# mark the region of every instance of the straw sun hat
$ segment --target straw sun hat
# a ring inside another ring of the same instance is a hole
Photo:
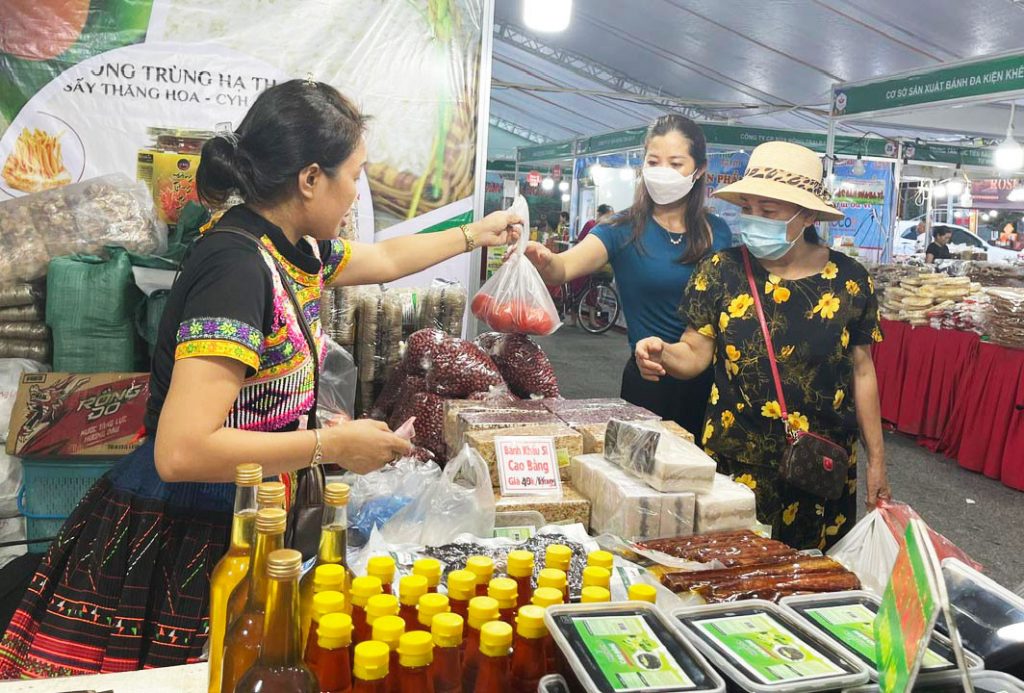
[[[753,150],[743,178],[714,192],[713,196],[737,205],[742,205],[741,197],[754,195],[791,203],[816,212],[819,220],[832,221],[841,219],[845,216],[832,204],[831,197],[823,182],[823,169],[821,160],[813,151],[800,145],[784,142],[769,142],[760,145]]]

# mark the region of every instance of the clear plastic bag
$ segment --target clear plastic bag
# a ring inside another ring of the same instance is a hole
[[[717,465],[707,454],[692,442],[685,440],[663,428],[660,422],[629,422],[611,419],[606,430],[604,452],[606,459],[639,477],[648,485],[659,491],[706,493],[711,492],[714,484]]]
[[[514,334],[509,335],[492,332],[479,335],[475,342],[491,357],[513,394],[522,399],[543,398],[560,398],[560,392],[557,377],[550,361],[542,349],[526,335]]]
[[[43,363],[33,360],[18,358],[1,358],[0,363],[0,442],[6,442],[11,415],[22,375],[26,373],[35,373],[50,370]]]
[[[549,335],[556,331],[561,325],[556,307],[539,273],[525,256],[525,250],[528,243],[529,211],[525,199],[518,195],[509,210],[523,219],[523,232],[517,245],[509,258],[481,288],[473,300],[472,309],[475,316],[486,323],[496,332],[541,335]]]
[[[436,279],[422,296],[419,320],[419,329],[437,329],[456,337],[461,335],[467,300],[467,292],[461,284],[441,279]]]
[[[438,330],[422,330],[409,337],[406,353],[406,370],[409,375],[423,375],[426,379],[428,392],[447,398],[466,398],[476,393],[487,392],[493,387],[501,386],[505,384],[495,364],[484,351],[471,342],[450,336]]]
[[[382,527],[398,512],[421,494],[431,489],[441,476],[441,468],[433,462],[421,462],[411,458],[404,458],[363,476],[350,472],[342,475],[341,480],[350,486],[349,507],[349,542],[354,546],[361,546],[366,543],[374,527]]]
[[[38,304],[42,302],[44,293],[41,286],[37,284],[20,283],[8,286],[0,287],[0,307],[19,306]]]
[[[321,425],[332,426],[353,419],[357,378],[357,369],[353,358],[348,351],[339,345],[331,338],[327,337],[327,350],[321,365],[318,399],[318,412]]]
[[[425,546],[437,546],[452,542],[458,535],[466,533],[481,537],[492,537],[495,518],[495,499],[486,462],[474,450],[465,446],[460,453],[448,463],[441,476],[430,489],[424,485],[413,501],[397,512],[381,530],[386,541],[393,544],[415,544]]]

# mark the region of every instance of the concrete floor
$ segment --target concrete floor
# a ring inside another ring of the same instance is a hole
[[[998,482],[960,468],[957,463],[919,447],[909,439],[897,434],[887,434],[887,458],[891,485],[896,498],[911,505],[935,530],[943,534],[984,566],[987,574],[1012,589],[1017,589],[1024,581],[1024,494],[1008,488]],[[624,334],[590,335],[575,327],[565,326],[553,336],[539,340],[549,356],[559,377],[562,395],[569,398],[618,396],[622,369],[630,353]],[[863,468],[859,477],[865,477]]]

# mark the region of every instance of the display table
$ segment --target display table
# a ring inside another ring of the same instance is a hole
[[[1012,488],[1024,491],[1024,351],[983,343],[975,333],[910,327],[906,323],[882,320],[886,340],[872,347],[880,390],[882,420],[897,431],[915,437],[921,445],[955,460],[963,467],[1001,481]]]
[[[190,665],[112,674],[98,675],[27,681],[13,681],[0,683],[0,692],[35,693],[66,693],[94,690],[98,692],[109,691],[119,693],[206,693],[208,680],[208,665],[204,663]]]

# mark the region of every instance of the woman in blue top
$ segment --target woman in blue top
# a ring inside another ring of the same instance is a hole
[[[628,325],[628,337],[631,350],[642,339],[653,336],[675,340],[687,329],[679,310],[680,300],[696,264],[708,254],[731,246],[731,233],[725,222],[705,211],[707,153],[705,136],[697,123],[678,115],[664,115],[650,125],[645,142],[646,151],[642,185],[637,186],[634,204],[605,224],[596,227],[585,239],[568,251],[556,255],[539,243],[531,243],[526,252],[548,285],[556,286],[593,273],[610,261],[614,271]],[[701,430],[712,382],[711,370],[689,382],[666,377],[655,383],[642,379],[635,361],[628,357],[622,380],[622,397],[696,433]]]

